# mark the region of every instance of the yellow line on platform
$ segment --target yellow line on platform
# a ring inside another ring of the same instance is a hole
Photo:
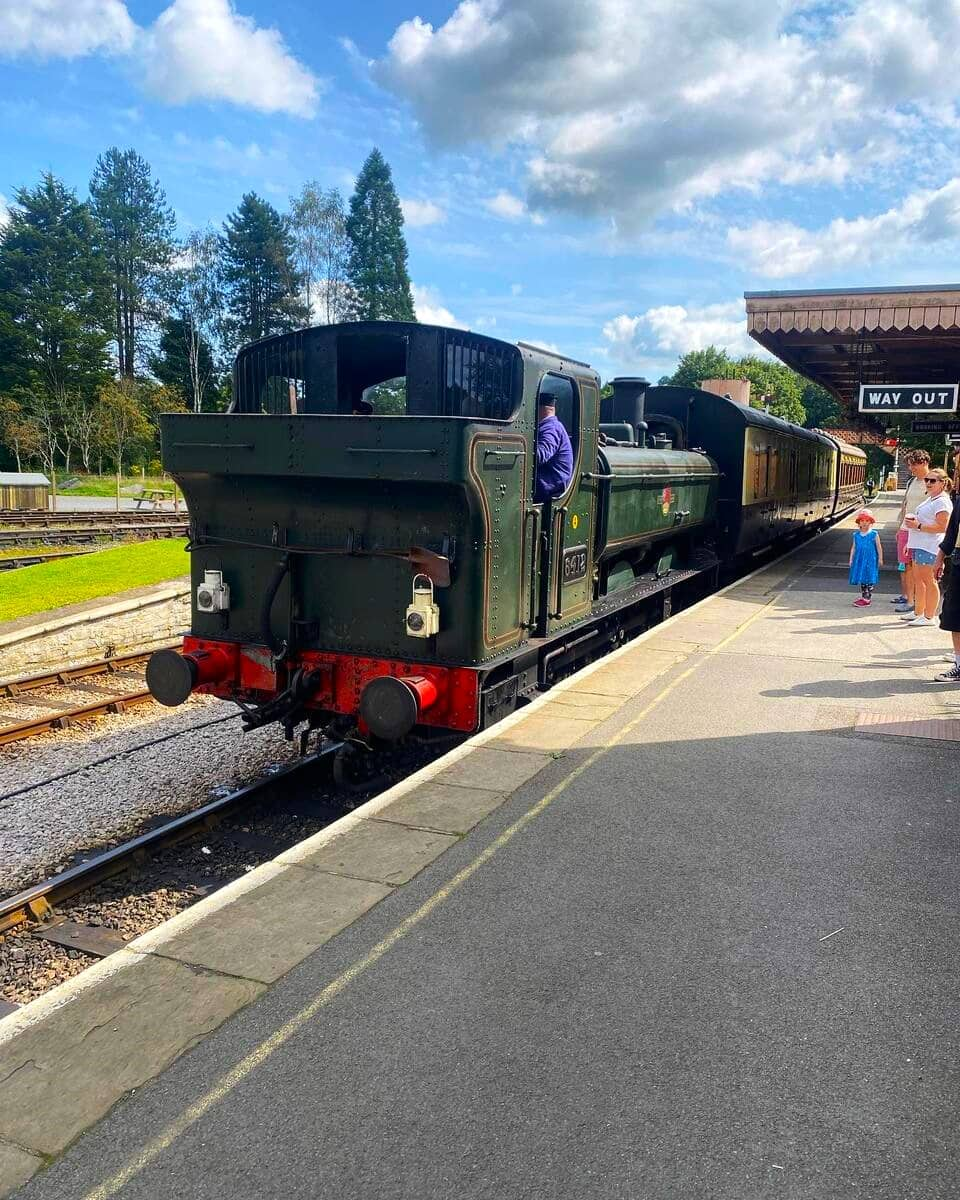
[[[576,768],[504,831],[469,864],[459,872],[359,960],[345,970],[305,1006],[247,1055],[198,1100],[190,1106],[124,1167],[85,1196],[82,1200],[107,1200],[153,1162],[185,1132],[225,1098],[259,1066],[265,1062],[292,1037],[442,904],[496,854],[540,815],[579,778],[610,750],[625,739],[656,708],[709,658],[723,650],[766,613],[787,588],[773,597],[716,645],[669,683],[626,725],[595,750]]]

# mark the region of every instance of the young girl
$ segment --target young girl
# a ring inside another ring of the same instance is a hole
[[[854,606],[863,608],[870,605],[872,601],[872,592],[878,581],[878,570],[883,564],[883,553],[879,534],[872,528],[876,520],[870,510],[862,510],[854,517],[859,531],[853,534],[849,564],[849,581],[851,585],[859,585],[861,593],[860,597],[854,601]]]

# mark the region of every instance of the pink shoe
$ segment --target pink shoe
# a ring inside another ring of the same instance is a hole
[[[860,608],[866,607],[870,605],[871,601],[865,598],[861,597],[853,602],[853,606]]]

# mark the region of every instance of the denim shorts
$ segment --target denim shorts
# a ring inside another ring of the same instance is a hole
[[[936,554],[921,549],[913,548],[910,552],[914,563],[918,565],[931,566],[936,562]]]

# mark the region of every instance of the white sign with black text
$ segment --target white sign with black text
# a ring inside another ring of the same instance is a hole
[[[886,413],[945,413],[957,411],[958,397],[958,384],[946,384],[930,385],[922,384],[900,385],[880,383],[860,386],[859,411],[879,415]]]

